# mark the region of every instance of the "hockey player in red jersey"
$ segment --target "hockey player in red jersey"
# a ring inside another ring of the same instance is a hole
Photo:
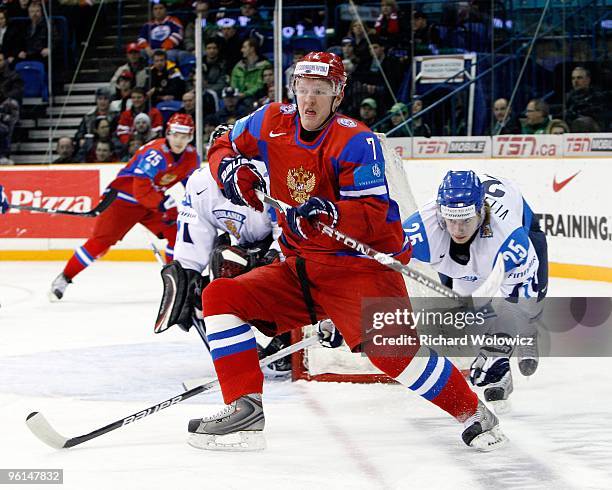
[[[164,193],[177,183],[186,180],[193,171],[200,166],[200,160],[194,147],[190,143],[193,137],[194,123],[190,115],[175,114],[168,120],[166,137],[157,139],[141,147],[108,187],[118,191],[117,198],[96,220],[93,233],[86,243],[77,249],[72,257],[67,263],[62,273],[53,281],[49,295],[51,301],[61,300],[67,286],[76,275],[104,254],[136,224],[141,223],[157,236],[167,240],[166,258],[171,261],[176,235],[177,208],[174,199]]]
[[[497,419],[478,398],[452,363],[429,348],[417,346],[395,355],[377,355],[372,353],[370,338],[361,338],[361,301],[366,298],[394,298],[406,308],[410,308],[403,276],[317,232],[313,222],[319,220],[405,263],[409,260],[411,250],[403,232],[397,203],[389,197],[383,152],[378,138],[362,123],[335,113],[342,100],[347,79],[341,59],[337,55],[313,51],[296,64],[291,87],[296,96],[297,105],[272,103],[237,121],[232,131],[218,139],[209,150],[210,171],[227,198],[235,203],[263,210],[255,189],[266,190],[265,181],[248,159],[256,158],[264,161],[268,168],[271,195],[293,206],[279,220],[283,233],[279,239],[286,260],[256,269],[238,277],[214,281],[203,292],[203,308],[211,353],[227,407],[215,416],[191,420],[188,427],[190,445],[203,449],[254,450],[266,447],[263,435],[262,374],[259,368],[255,339],[249,322],[263,321],[275,326],[278,333],[316,322],[317,318],[330,317],[353,352],[366,352],[372,363],[391,377],[439,407],[466,426],[462,436],[466,444],[484,450],[492,450],[506,440],[499,430]]]

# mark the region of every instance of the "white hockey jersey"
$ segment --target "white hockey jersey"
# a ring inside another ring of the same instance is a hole
[[[434,270],[453,279],[453,289],[463,295],[469,295],[481,285],[491,272],[498,253],[503,255],[506,274],[500,291],[504,297],[530,298],[537,297],[537,285],[538,257],[529,238],[529,234],[533,213],[515,184],[504,178],[498,178],[488,175],[480,175],[486,194],[486,199],[491,208],[490,222],[482,226],[469,247],[470,257],[466,265],[461,265],[452,259],[449,252],[451,241],[450,234],[441,227],[438,220],[436,202],[432,201],[404,221],[403,226],[405,232],[409,237],[413,248],[412,258],[430,264]]]
[[[185,268],[195,270],[201,273],[208,265],[214,242],[219,230],[230,233],[232,244],[243,245],[263,240],[272,232],[275,241],[281,232],[277,225],[274,212],[268,205],[264,205],[264,212],[258,212],[246,206],[235,205],[223,196],[210,172],[206,165],[194,172],[187,181],[185,196],[179,207],[176,244],[174,250],[174,258]],[[267,179],[267,171],[263,163],[252,161],[263,176]],[[278,244],[274,242],[271,248],[278,248]]]

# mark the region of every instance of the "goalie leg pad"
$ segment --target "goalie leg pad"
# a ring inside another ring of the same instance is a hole
[[[178,261],[173,261],[161,268],[161,275],[164,287],[160,307],[155,325],[155,333],[160,333],[166,330],[172,325],[177,324],[184,330],[188,331],[192,324],[192,317],[195,309],[201,309],[201,292],[205,285],[205,278],[195,271],[183,268]]]

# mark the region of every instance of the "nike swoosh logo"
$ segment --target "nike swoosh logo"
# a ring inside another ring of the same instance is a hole
[[[196,195],[199,195],[208,189],[206,188],[202,189],[202,190],[198,192],[199,191],[196,191]]]
[[[286,133],[275,133],[272,131],[270,131],[269,135],[272,139],[273,138],[280,136],[288,134]]]
[[[559,192],[564,187],[582,171],[578,171],[578,172],[571,176],[566,179],[559,182],[556,181],[556,175],[553,179],[553,191],[555,192]]]

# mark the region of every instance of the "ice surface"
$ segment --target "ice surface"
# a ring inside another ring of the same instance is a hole
[[[197,334],[174,329],[154,336],[153,325],[161,291],[158,267],[153,263],[96,263],[75,280],[60,303],[50,304],[46,297],[47,288],[63,266],[58,262],[0,263],[0,468],[64,468],[64,489],[96,489],[225,488],[255,489],[348,488],[494,488],[505,489],[552,488],[612,488],[612,367],[610,359],[543,359],[536,375],[527,381],[516,372],[512,412],[502,418],[502,426],[512,442],[501,451],[485,454],[471,452],[460,440],[461,427],[439,410],[398,386],[269,382],[265,389],[267,451],[259,453],[215,453],[197,450],[186,445],[188,419],[211,413],[221,407],[220,394],[201,395],[72,449],[55,451],[33,437],[24,423],[27,413],[40,410],[61,434],[68,437],[80,435],[182,392],[181,380],[214,374],[212,365]],[[552,279],[549,295],[612,296],[612,284]]]

